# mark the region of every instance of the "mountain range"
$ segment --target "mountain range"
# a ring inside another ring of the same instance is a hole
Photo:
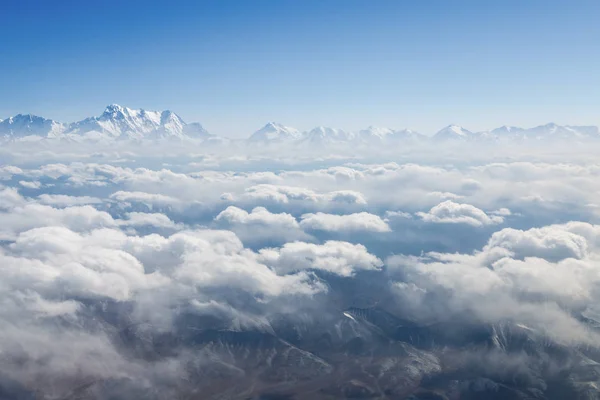
[[[214,143],[230,143],[229,139],[210,134],[199,122],[187,123],[179,116],[170,110],[160,111],[151,111],[127,108],[116,104],[108,105],[100,116],[90,117],[71,123],[62,123],[42,117],[29,114],[20,114],[0,121],[0,139],[6,141],[34,141],[56,139],[78,142],[83,141],[139,140],[193,140]],[[270,122],[252,134],[245,142],[250,145],[290,144],[309,145],[349,144],[354,145],[388,145],[400,143],[412,143],[460,141],[490,141],[494,142],[506,140],[579,140],[600,139],[600,129],[595,126],[563,126],[551,123],[530,128],[503,126],[489,131],[473,132],[457,125],[449,125],[432,136],[427,136],[409,129],[394,130],[389,128],[372,126],[357,132],[350,132],[339,129],[321,126],[305,132],[274,122]]]

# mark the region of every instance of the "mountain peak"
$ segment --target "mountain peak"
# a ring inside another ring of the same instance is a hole
[[[474,134],[461,126],[454,124],[452,124],[447,126],[435,134],[434,137],[440,139],[465,139],[472,136]]]
[[[64,127],[63,125],[55,121],[31,114],[18,114],[4,120],[0,120],[0,136],[7,138],[14,138],[31,136],[44,137],[54,137],[63,131]]]
[[[87,118],[81,121],[70,124],[69,128],[66,133],[72,135],[87,135],[104,137],[141,139],[145,137],[152,138],[181,138],[190,137],[201,138],[211,136],[199,125],[189,126],[175,113],[169,110],[159,111],[150,111],[142,109],[133,109],[116,104],[109,104],[100,116]]]
[[[522,128],[513,126],[503,125],[502,127],[496,128],[491,131],[491,133],[498,134],[510,133],[521,132],[525,129]]]
[[[267,122],[263,128],[264,129],[285,129],[286,127],[282,124],[276,122],[270,121],[268,122]]]
[[[362,137],[377,137],[381,138],[394,132],[391,128],[381,127],[372,125],[362,130],[358,133]]]
[[[120,113],[124,112],[126,108],[117,104],[111,104],[105,107],[104,114],[111,114]]]
[[[286,140],[292,140],[300,138],[301,134],[297,129],[290,127],[285,126],[282,124],[270,121],[264,127],[257,131],[252,134],[248,140],[251,142],[278,142]]]
[[[305,142],[314,144],[331,143],[337,143],[351,140],[354,135],[341,129],[334,128],[322,126],[318,126],[309,131],[304,133],[302,141]]]

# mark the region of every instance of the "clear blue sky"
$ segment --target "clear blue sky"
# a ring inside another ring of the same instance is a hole
[[[66,122],[101,113],[107,104],[116,103],[136,108],[172,109],[188,121],[200,121],[213,133],[232,136],[246,136],[271,119],[304,130],[320,124],[354,130],[372,124],[395,128],[410,127],[428,134],[452,122],[476,131],[505,124],[530,126],[551,121],[566,124],[600,124],[600,1],[556,0],[389,0],[227,0],[191,1],[1,0],[0,7],[0,118],[29,112]]]

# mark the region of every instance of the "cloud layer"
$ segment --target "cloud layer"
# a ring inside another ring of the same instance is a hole
[[[325,154],[232,153],[167,146],[158,153],[156,147],[88,148],[83,145],[19,148],[1,149],[0,186],[0,362],[0,390],[11,390],[15,399],[36,392],[52,398],[186,398],[201,391],[212,399],[242,393],[258,396],[289,383],[309,382],[334,398],[361,392],[378,395],[377,388],[389,387],[397,396],[440,391],[445,395],[487,387],[546,396],[551,380],[570,375],[569,393],[596,385],[591,372],[600,362],[600,273],[599,166],[594,153],[558,154],[546,149],[486,158],[467,152],[460,157],[453,153]],[[442,382],[451,370],[458,386],[425,387],[438,376]],[[321,387],[318,374],[345,382]]]

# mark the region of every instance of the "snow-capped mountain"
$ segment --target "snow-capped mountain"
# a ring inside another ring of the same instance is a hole
[[[142,109],[133,109],[113,104],[108,106],[100,116],[86,118],[80,121],[66,124],[30,114],[20,114],[0,121],[0,141],[31,141],[59,139],[77,142],[109,142],[115,140],[199,140],[206,144],[219,145],[238,143],[229,139],[218,137],[207,132],[199,122],[187,123],[173,111],[150,111]],[[490,130],[475,133],[457,125],[449,125],[432,136],[428,137],[409,129],[396,130],[383,127],[371,126],[355,133],[339,129],[321,126],[308,131],[302,132],[297,129],[274,122],[270,122],[251,135],[244,143],[252,144],[331,145],[402,146],[400,145],[432,142],[477,142],[482,143],[502,141],[587,141],[600,139],[600,129],[595,126],[558,125],[553,123],[527,128],[504,126]]]
[[[288,127],[278,123],[273,122],[269,122],[262,128],[252,134],[248,140],[251,143],[277,143],[301,139],[302,135],[301,132],[294,128]]]
[[[382,127],[370,126],[367,128],[359,131],[357,135],[357,140],[364,144],[378,145],[382,144],[407,143],[412,143],[426,140],[425,136],[415,131],[408,129],[393,130],[393,129]]]
[[[328,144],[348,142],[352,141],[355,136],[351,133],[340,129],[320,126],[313,129],[303,134],[300,140],[302,143],[311,144]]]
[[[386,140],[386,138],[394,133],[393,129],[382,127],[370,126],[367,128],[359,131],[357,135],[357,139],[362,142],[367,143],[381,143]]]
[[[520,127],[508,126],[504,125],[504,126],[490,130],[486,131],[478,132],[473,134],[473,139],[481,141],[493,141],[509,139],[524,139],[526,130]]]
[[[473,137],[474,135],[472,132],[460,126],[456,125],[450,125],[437,132],[434,136],[434,140],[467,140]]]
[[[560,139],[583,138],[589,135],[585,133],[580,131],[577,127],[561,126],[554,123],[549,123],[549,124],[538,126],[527,130],[525,135],[529,138],[538,140],[551,138],[554,139]]]
[[[59,136],[65,128],[64,125],[53,120],[29,114],[19,114],[17,115],[0,121],[0,137],[10,140],[13,139],[36,138],[51,138]]]
[[[403,129],[399,130],[395,130],[392,134],[387,136],[388,142],[420,142],[428,139],[426,136],[419,133],[410,129]]]
[[[554,123],[542,125],[527,129],[509,126],[505,126],[488,131],[480,132],[474,134],[473,138],[480,140],[537,140],[559,140],[582,139],[587,139],[600,138],[600,133],[597,126],[561,126]]]
[[[182,132],[185,136],[195,138],[204,138],[206,139],[215,137],[215,135],[210,134],[199,122],[193,122],[195,123],[190,123],[183,126]]]
[[[491,133],[495,135],[512,135],[524,133],[525,129],[519,127],[509,126],[504,125],[504,126],[497,128],[492,130]]]
[[[600,137],[600,129],[596,126],[566,126],[566,128],[572,129],[584,135],[591,137]]]
[[[184,137],[184,132],[187,125],[178,115],[168,110],[160,112],[158,111],[149,111],[141,109],[137,110],[114,104],[108,106],[100,116],[87,118],[81,121],[70,124],[64,134],[71,134],[84,135],[91,132],[95,132],[113,138],[134,138],[138,139],[147,136],[153,138],[180,138]]]
[[[78,142],[87,140],[100,141],[119,139],[193,139],[212,140],[216,137],[210,134],[198,123],[187,124],[178,115],[171,111],[152,111],[132,109],[115,104],[107,106],[100,116],[86,118],[80,121],[68,124],[64,124],[48,119],[31,115],[19,115],[0,121],[0,138],[7,140],[37,140],[55,138]]]

